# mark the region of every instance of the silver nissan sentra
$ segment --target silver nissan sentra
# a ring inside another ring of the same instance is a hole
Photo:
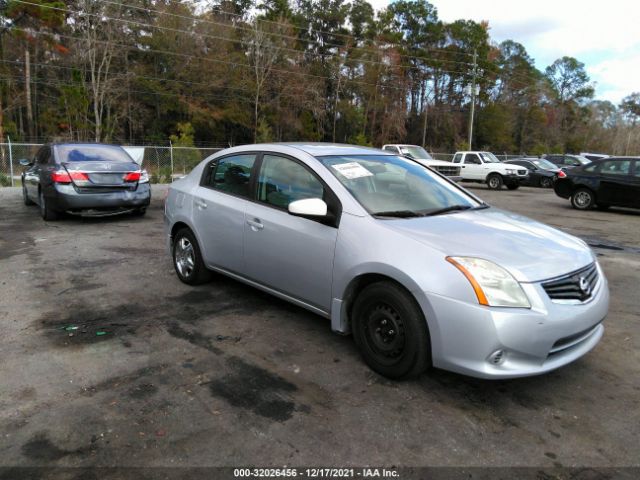
[[[188,284],[206,283],[213,271],[224,274],[329,318],[333,331],[352,335],[365,361],[374,371],[393,379],[418,375],[431,365],[472,376],[497,379],[541,374],[570,363],[590,351],[600,340],[609,303],[608,283],[592,251],[582,240],[527,218],[489,206],[479,198],[434,171],[411,160],[380,150],[347,145],[293,143],[250,145],[223,150],[201,162],[188,176],[171,184],[164,208],[168,244],[179,279]]]

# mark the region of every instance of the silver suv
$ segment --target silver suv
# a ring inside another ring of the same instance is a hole
[[[397,379],[421,373],[430,365],[478,377],[503,378],[540,374],[572,362],[592,349],[600,340],[609,303],[608,284],[590,248],[579,239],[529,219],[490,206],[467,191],[412,160],[380,150],[346,145],[289,144],[250,145],[223,150],[201,162],[188,176],[171,184],[165,207],[167,241],[179,279],[188,284],[204,283],[214,271],[224,274],[329,318],[333,331],[352,335],[368,366],[383,375]]]

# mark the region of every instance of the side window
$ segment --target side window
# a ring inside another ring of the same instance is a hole
[[[324,189],[322,183],[306,168],[300,164],[290,159],[273,155],[265,154],[263,159],[258,181],[258,200],[276,207],[286,209],[291,202],[298,200],[310,198],[324,198]]]
[[[252,196],[249,187],[251,170],[255,162],[256,154],[244,154],[225,157],[211,163],[208,178],[205,178],[203,185],[224,192],[248,198]]]
[[[452,162],[455,163],[460,163],[462,159],[462,154],[456,154],[453,159]]]
[[[399,153],[399,149],[397,147],[393,146],[387,146],[383,149],[386,151],[389,151],[395,153]]]
[[[466,155],[465,162],[467,164],[481,164],[480,158],[479,158],[477,154],[473,153],[470,153]]]
[[[634,174],[635,177],[639,177],[640,179],[640,160],[637,160],[633,163],[635,163],[635,167]]]
[[[631,160],[614,160],[612,161],[606,161],[602,163],[600,171],[602,174],[613,175],[630,175]]]

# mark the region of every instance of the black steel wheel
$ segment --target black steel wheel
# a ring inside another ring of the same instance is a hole
[[[366,286],[357,298],[352,311],[352,331],[356,342],[367,365],[381,375],[394,379],[413,377],[419,375],[427,369],[431,360],[430,340],[426,321],[420,308],[412,295],[400,286],[390,281],[383,281]]]

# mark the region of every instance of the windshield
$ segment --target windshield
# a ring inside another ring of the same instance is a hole
[[[55,147],[56,149],[58,158],[61,163],[74,162],[90,162],[94,161],[109,162],[125,162],[130,163],[134,162],[124,149],[118,146],[106,145],[59,145]]]
[[[425,167],[403,157],[383,155],[342,155],[338,156],[317,157],[369,213],[383,217],[404,217],[421,216],[480,207],[484,205]]]
[[[558,168],[556,165],[549,161],[544,159],[540,159],[538,160],[532,160],[532,163],[538,167],[539,168],[547,170],[555,170]]]
[[[479,154],[482,158],[485,163],[501,163],[500,161],[493,153],[489,152],[480,152]]]
[[[581,165],[584,165],[592,163],[588,158],[579,155],[575,155],[571,157],[579,161]]]
[[[402,154],[414,159],[420,159],[433,160],[432,156],[423,148],[418,146],[401,146],[400,151]]]

